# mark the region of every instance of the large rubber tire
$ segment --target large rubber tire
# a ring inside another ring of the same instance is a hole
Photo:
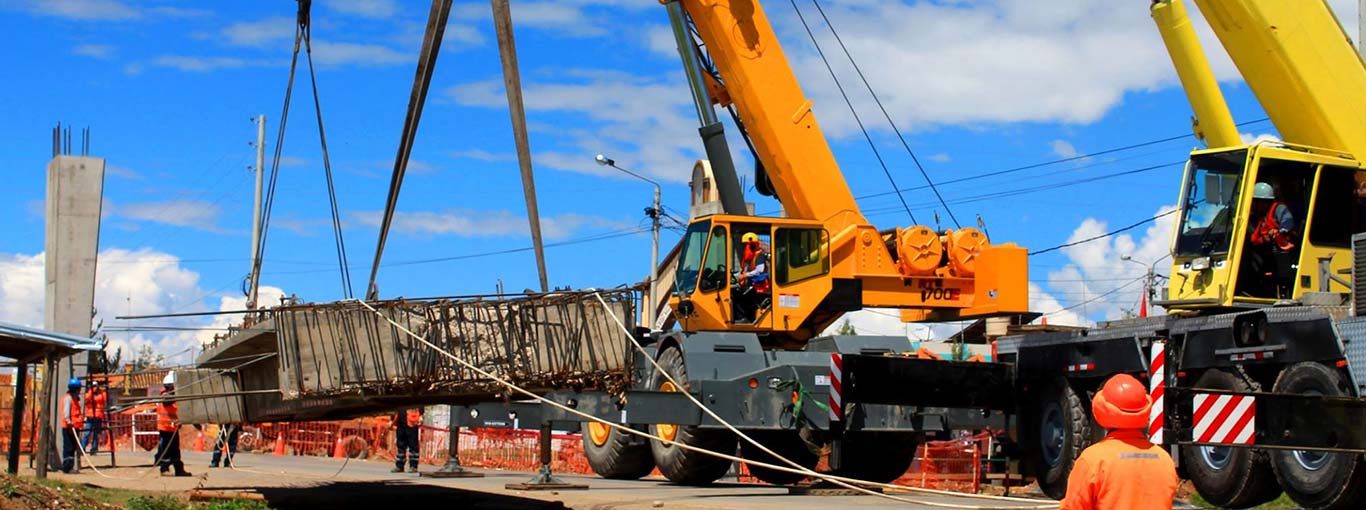
[[[606,479],[634,480],[648,475],[655,467],[648,442],[612,427],[585,422],[580,426],[585,456],[594,473]]]
[[[1066,493],[1067,479],[1076,458],[1095,438],[1092,419],[1080,396],[1063,378],[1044,387],[1038,392],[1037,408],[1026,419],[1027,430],[1022,439],[1025,443],[1040,490],[1046,495],[1054,499],[1061,499]]]
[[[1277,450],[1270,453],[1272,467],[1278,482],[1290,498],[1307,509],[1358,509],[1366,507],[1366,463],[1359,454]],[[1347,394],[1342,377],[1338,371],[1319,363],[1301,362],[1284,369],[1275,383],[1274,393],[1338,396]]]
[[[797,431],[753,431],[746,434],[777,454],[808,469],[814,468],[819,460],[819,455],[811,449]],[[786,472],[746,463],[750,475],[764,482],[775,485],[785,485],[794,484],[805,479],[805,475]],[[741,457],[750,460],[789,467],[786,463],[773,457],[746,441],[739,440]]]
[[[1281,493],[1265,451],[1246,448],[1190,446],[1183,446],[1181,458],[1192,483],[1203,498],[1216,507],[1240,509],[1252,507],[1275,499]],[[1202,374],[1194,386],[1199,388],[1246,392],[1254,391],[1252,385],[1240,375],[1220,369],[1211,369]]]
[[[878,432],[846,433],[840,446],[843,451],[844,466],[832,472],[839,476],[878,483],[889,483],[903,476],[909,469],[914,460],[915,455],[921,436],[914,433]]]
[[[682,426],[651,424],[649,433],[658,437],[674,436],[672,441],[650,440],[650,448],[655,464],[667,479],[676,483],[690,485],[708,485],[726,474],[732,461],[677,447],[674,442],[718,453],[733,454],[736,450],[736,438],[728,430],[702,429],[696,426]],[[690,385],[682,354],[677,348],[669,347],[662,352],[657,361],[673,379],[683,386],[682,390],[687,391]],[[666,389],[667,379],[657,373],[651,377],[650,388]]]

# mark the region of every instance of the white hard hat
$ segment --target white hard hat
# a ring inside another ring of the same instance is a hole
[[[169,371],[166,375],[163,380],[163,385],[176,385],[176,373],[173,371]]]
[[[1274,189],[1269,183],[1259,182],[1255,184],[1253,192],[1253,199],[1259,199],[1274,200]]]

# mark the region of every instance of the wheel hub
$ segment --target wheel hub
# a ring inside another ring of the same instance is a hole
[[[1065,430],[1060,409],[1055,406],[1049,406],[1044,413],[1040,428],[1042,457],[1047,465],[1054,466],[1058,464],[1061,458],[1065,439]]]
[[[676,439],[679,427],[675,424],[656,424],[655,428],[657,435],[666,441],[672,442]],[[659,391],[674,392],[679,391],[677,387],[671,382],[665,381],[660,384]]]
[[[1231,447],[1221,447],[1203,446],[1199,448],[1200,456],[1203,462],[1209,467],[1215,470],[1221,470],[1227,468],[1230,463],[1233,452]]]
[[[588,424],[590,439],[594,445],[600,447],[606,444],[610,434],[611,429],[607,425],[595,421]]]

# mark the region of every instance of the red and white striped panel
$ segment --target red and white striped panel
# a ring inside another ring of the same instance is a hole
[[[1086,364],[1073,364],[1067,366],[1067,372],[1071,373],[1078,372],[1089,371],[1095,369],[1095,364],[1091,363]]]
[[[1155,444],[1162,444],[1164,436],[1163,432],[1164,428],[1165,358],[1165,342],[1155,341],[1151,344],[1150,355],[1150,394],[1151,406],[1149,415],[1148,428],[1149,440]]]
[[[838,353],[831,353],[830,376],[829,417],[830,421],[843,421],[843,411],[841,394],[842,388],[842,356]]]
[[[1229,444],[1240,444],[1249,445],[1254,444],[1255,434],[1255,397],[1249,396],[1219,395],[1196,393],[1193,398],[1195,425],[1193,433],[1194,441],[1202,443]]]

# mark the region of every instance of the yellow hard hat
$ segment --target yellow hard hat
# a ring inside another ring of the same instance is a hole
[[[742,242],[745,243],[759,242],[759,238],[758,238],[757,234],[750,232],[752,233],[747,233],[743,234],[742,238]]]

